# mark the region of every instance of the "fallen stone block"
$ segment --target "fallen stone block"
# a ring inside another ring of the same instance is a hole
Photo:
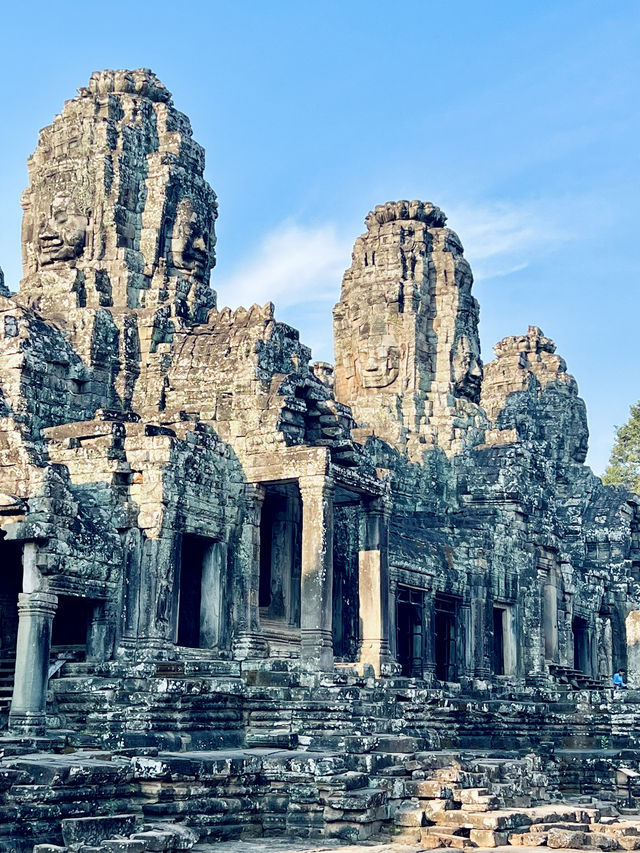
[[[492,830],[479,830],[475,829],[470,831],[470,840],[480,847],[486,847],[490,848],[504,846],[509,843],[509,833],[505,832],[499,832]]]
[[[453,788],[453,798],[458,801],[464,804],[483,802],[490,793],[489,788]]]
[[[593,822],[590,827],[592,832],[600,833],[608,835],[618,838],[622,836],[640,836],[640,824],[616,822],[606,823],[601,823]]]
[[[425,825],[425,811],[415,802],[404,803],[395,813],[394,818],[395,826],[404,827],[419,827]]]
[[[484,802],[462,803],[460,808],[464,811],[469,812],[485,812],[497,810],[499,806],[499,801],[497,797],[493,796],[488,796]]]
[[[546,846],[548,834],[547,832],[526,832],[522,833],[508,833],[508,843],[512,846],[525,847]]]
[[[547,841],[547,846],[553,849],[563,849],[567,848],[578,849],[585,849],[590,846],[587,839],[588,834],[584,832],[557,828],[549,830]]]
[[[499,831],[509,830],[526,831],[531,823],[531,818],[525,813],[520,811],[500,810],[486,812],[471,812],[458,810],[450,812],[446,815],[446,822],[454,825],[467,827],[471,829],[487,829]],[[429,820],[428,811],[425,807],[425,814]]]
[[[99,844],[103,841],[118,835],[126,838],[134,832],[136,824],[136,816],[128,814],[119,815],[62,819],[61,825],[64,844],[68,847],[74,846],[78,847],[81,843],[88,844]]]
[[[108,853],[145,853],[146,849],[144,843],[140,841],[132,839],[108,839],[110,840],[103,841],[101,846],[103,850],[108,851]]]
[[[426,819],[435,823],[444,823],[449,812],[454,810],[454,803],[452,799],[440,800],[433,799],[425,801],[422,805]]]
[[[452,789],[446,786],[441,782],[437,780],[406,780],[404,786],[406,795],[412,797],[417,797],[421,799],[453,799],[453,794]]]
[[[590,847],[606,851],[615,850],[619,849],[618,839],[609,835],[606,835],[602,833],[594,832],[589,832],[587,835],[587,842]]]

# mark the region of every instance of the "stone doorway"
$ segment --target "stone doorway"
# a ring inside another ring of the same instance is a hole
[[[492,671],[494,675],[505,675],[505,651],[504,622],[506,614],[504,608],[493,606],[493,638],[492,661]]]
[[[50,654],[52,658],[66,657],[80,660],[86,657],[89,626],[94,604],[91,600],[78,596],[58,595],[57,609],[52,623],[51,646]]]
[[[424,594],[422,590],[398,585],[396,600],[396,648],[397,662],[401,667],[402,675],[408,677],[423,677],[424,649]]]
[[[0,659],[4,659],[15,655],[18,623],[18,594],[22,592],[23,582],[22,543],[12,542],[0,542]]]
[[[441,681],[457,681],[458,677],[457,632],[457,626],[459,619],[459,609],[460,601],[457,597],[442,595],[436,595],[434,603],[434,650],[436,678]]]
[[[226,548],[224,543],[196,535],[184,534],[182,538],[179,590],[177,644],[188,648],[202,648],[211,649],[223,646],[225,641],[226,617],[223,611],[224,591],[226,572]]]
[[[587,621],[581,617],[575,616],[572,621],[573,642],[574,654],[574,669],[591,676],[591,647],[589,629]]]
[[[274,653],[280,648],[299,644],[300,615],[302,514],[299,490],[295,482],[265,486],[265,494],[262,506],[260,526],[260,556],[259,611],[262,631]]]

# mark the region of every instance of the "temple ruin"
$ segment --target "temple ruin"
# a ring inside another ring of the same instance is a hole
[[[0,851],[173,851],[235,837],[294,836],[363,840],[380,834],[430,848],[503,845],[640,849],[640,826],[618,815],[635,803],[634,777],[640,773],[640,691],[612,692],[612,673],[624,667],[631,688],[640,688],[640,497],[605,485],[585,465],[588,437],[585,405],[553,342],[536,326],[496,344],[494,360],[482,364],[471,267],[442,210],[426,201],[399,201],[377,206],[367,216],[334,310],[335,366],[315,361],[294,328],[275,320],[274,305],[219,309],[209,276],[215,264],[216,195],[203,176],[205,155],[165,87],[151,71],[99,71],[39,136],[23,198],[23,279],[14,295],[0,277],[0,684]]]

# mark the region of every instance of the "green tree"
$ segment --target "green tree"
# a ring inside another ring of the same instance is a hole
[[[630,407],[630,418],[624,425],[616,428],[616,439],[610,457],[609,463],[602,479],[606,485],[623,485],[632,491],[640,494],[640,401]]]

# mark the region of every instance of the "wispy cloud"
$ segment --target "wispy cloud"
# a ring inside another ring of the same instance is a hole
[[[218,293],[219,303],[233,308],[271,301],[290,315],[297,305],[302,315],[313,302],[331,304],[339,298],[340,283],[345,269],[350,264],[353,235],[334,222],[315,228],[287,219],[266,233],[253,252],[241,260],[227,273],[214,275],[213,284]],[[447,207],[448,223],[460,236],[477,281],[503,277],[526,268],[542,255],[555,251],[563,245],[592,231],[594,222],[602,220],[602,201],[585,198],[566,198],[553,200],[543,199],[518,203],[464,203]],[[594,216],[594,206],[597,202],[599,215]]]
[[[226,276],[214,277],[213,284],[218,293],[220,304],[234,308],[240,305],[247,307],[254,303],[263,304],[267,301],[273,301],[282,308],[313,302],[334,301],[338,298],[340,283],[351,256],[351,237],[345,238],[333,224],[315,228],[301,225],[291,221],[285,221],[266,234],[253,254],[240,263]]]
[[[567,202],[550,203],[546,200],[519,204],[468,204],[448,209],[449,223],[460,236],[465,248],[465,255],[471,263],[476,280],[490,279],[511,274],[527,267],[537,255],[556,250],[559,246],[573,239],[573,233],[566,225]]]

